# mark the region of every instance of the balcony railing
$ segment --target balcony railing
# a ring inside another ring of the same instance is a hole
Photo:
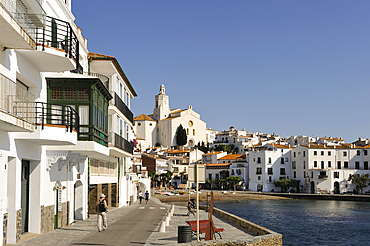
[[[123,138],[119,135],[113,132],[111,132],[109,136],[110,141],[109,142],[114,146],[121,149],[122,150],[127,152],[131,154],[133,154],[134,143],[130,142]]]
[[[18,23],[34,40],[36,39],[35,32],[36,28],[40,27],[44,27],[45,23],[45,16],[46,16],[45,12],[37,0],[0,0],[0,2],[8,11]]]
[[[36,28],[36,41],[37,45],[41,45],[44,52],[45,47],[51,47],[62,50],[65,54],[65,57],[68,57],[76,62],[76,70],[73,71],[77,73],[83,73],[82,68],[79,63],[79,42],[76,35],[73,31],[72,26],[67,22],[54,18],[47,16],[46,19],[44,28]]]
[[[20,86],[8,78],[1,74],[0,75],[0,110],[5,112],[16,117],[20,118],[33,124],[34,124],[35,114],[35,96],[23,87]]]
[[[133,123],[133,114],[130,110],[117,94],[115,92],[111,92],[111,93],[113,97],[112,101],[117,108],[122,112],[131,123]]]
[[[40,102],[36,102],[35,120],[36,126],[39,125],[44,129],[44,126],[62,126],[66,128],[66,131],[70,131],[75,130],[78,134],[79,130],[79,115],[71,106],[52,104]]]
[[[103,84],[106,88],[108,91],[109,89],[109,78],[106,76],[101,74],[89,72],[85,72],[82,74],[86,75],[96,77],[100,79]]]

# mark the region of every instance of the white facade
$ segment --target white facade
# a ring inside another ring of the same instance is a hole
[[[277,190],[273,183],[277,180],[282,177],[286,177],[287,179],[292,178],[290,175],[290,166],[291,161],[290,154],[290,150],[287,146],[277,145],[267,145],[262,147],[253,149],[249,153],[248,159],[249,171],[249,189],[253,191],[266,191]]]
[[[134,118],[136,136],[142,143],[142,148],[153,147],[157,144],[166,147],[178,146],[177,145],[175,136],[178,128],[181,124],[187,133],[188,146],[194,146],[199,143],[203,142],[207,143],[206,132],[206,123],[200,119],[200,115],[194,111],[190,105],[186,110],[176,109],[171,110],[169,104],[169,96],[165,94],[165,89],[164,85],[161,85],[159,94],[155,98],[155,107],[152,115],[140,115]]]

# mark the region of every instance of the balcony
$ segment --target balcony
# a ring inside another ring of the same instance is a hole
[[[77,138],[79,130],[79,115],[72,107],[64,105],[59,105],[40,102],[36,102],[35,105],[34,116],[34,120],[36,127],[35,132],[29,133],[19,133],[15,134],[15,139],[22,140],[27,140],[28,142],[32,142],[39,145],[73,145],[77,144]]]
[[[36,45],[35,41],[36,39],[35,30],[38,28],[43,28],[45,25],[45,12],[40,5],[38,1],[34,0],[0,0],[0,28],[2,35],[0,35],[0,46],[10,49],[21,49],[36,50]]]
[[[1,74],[0,73],[0,130],[11,132],[31,132],[35,131],[35,96],[29,92],[24,88],[20,86],[13,81]]]
[[[111,95],[113,96],[112,101],[111,99],[110,104],[112,104],[117,107],[126,118],[133,124],[133,114],[130,110],[126,105],[116,93],[111,91]],[[111,109],[109,113],[110,114],[112,114],[113,113]]]
[[[102,83],[106,88],[108,91],[109,89],[109,78],[106,76],[101,74],[89,72],[83,72],[83,75],[85,75],[93,77],[99,78]]]
[[[328,179],[328,174],[327,176],[326,171],[320,171],[320,174],[318,175],[318,179]]]
[[[83,69],[79,63],[79,42],[76,35],[73,31],[72,26],[67,22],[47,16],[45,19],[45,26],[42,28],[38,27],[34,30],[35,34],[36,50],[19,50],[18,52],[38,70],[44,72],[60,72],[72,70],[72,72],[81,73]]]
[[[113,132],[111,132],[109,136],[109,147],[115,147],[126,152],[130,154],[134,154],[133,153],[134,144],[121,137],[121,136]],[[120,155],[124,154],[118,151],[114,151],[116,155]]]

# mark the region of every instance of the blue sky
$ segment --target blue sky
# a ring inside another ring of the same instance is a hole
[[[170,107],[186,109],[190,104],[207,124],[207,128],[223,130],[232,126],[252,132],[276,133],[282,136],[298,135],[343,137],[346,142],[354,141],[359,137],[370,137],[368,101],[370,84],[370,1],[303,1],[175,0],[130,0],[90,1],[74,0],[71,5],[76,21],[88,43],[89,51],[113,56],[117,58],[138,95],[131,103],[131,109],[135,115],[152,113],[154,105],[154,96],[159,93],[160,84],[166,85],[166,94],[170,96]]]

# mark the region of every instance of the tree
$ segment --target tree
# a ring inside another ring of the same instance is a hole
[[[225,179],[220,179],[221,190],[223,190],[223,189],[226,185],[227,183]]]
[[[368,173],[364,174],[354,174],[349,176],[348,181],[350,181],[356,185],[355,191],[356,190],[358,192],[360,191],[362,195],[363,191],[363,188],[366,188],[368,185],[369,180],[370,182],[370,178]]]
[[[240,183],[242,181],[240,177],[236,176],[230,176],[232,177],[227,177],[226,179],[227,183],[228,183],[233,186],[235,192],[236,190],[236,185]]]
[[[287,178],[283,177],[279,179],[274,182],[275,187],[280,187],[282,192],[286,192],[287,191],[290,186],[291,188],[291,180],[289,179],[285,179]]]
[[[217,151],[223,151],[228,153],[232,153],[234,149],[234,145],[232,144],[228,145],[219,145],[214,149]]]
[[[201,145],[199,141],[197,145],[197,146],[199,150],[200,150],[205,153],[206,153],[210,150],[209,147],[209,142],[206,147],[204,141],[202,141]]]
[[[149,176],[151,179],[153,189],[154,188],[157,186],[155,185],[157,180],[158,175],[153,171],[154,172],[149,172]]]
[[[213,184],[218,182],[218,179],[207,179],[206,182],[210,184],[210,188],[212,191]]]
[[[162,183],[165,188],[166,186],[172,179],[173,173],[170,171],[165,172],[167,173],[163,173],[160,175],[161,183]]]
[[[177,127],[176,136],[176,140],[177,146],[184,146],[187,142],[187,136],[186,131],[181,124],[180,124],[178,128]]]

